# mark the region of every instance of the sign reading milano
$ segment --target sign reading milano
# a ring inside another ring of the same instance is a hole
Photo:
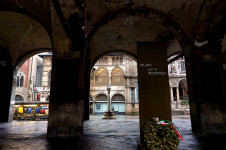
[[[156,42],[138,42],[137,47],[138,76],[139,94],[139,111],[140,117],[141,143],[143,143],[143,130],[144,126],[148,120],[150,120],[154,117],[158,117],[162,120],[167,120],[171,121],[171,109],[169,91],[168,67],[167,60],[167,51],[166,47],[164,43]]]

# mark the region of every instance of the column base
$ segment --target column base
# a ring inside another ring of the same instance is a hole
[[[48,127],[47,134],[48,138],[72,138],[81,136],[83,133],[83,114],[84,114],[83,110],[84,106],[83,101],[78,101],[80,102],[50,102],[50,108],[48,122]]]
[[[105,111],[104,113],[104,117],[101,119],[116,119],[114,116],[114,112],[109,111]]]

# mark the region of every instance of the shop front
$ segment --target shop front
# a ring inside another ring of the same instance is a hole
[[[95,114],[103,114],[106,110],[107,112],[108,106],[107,102],[96,102],[95,105]]]
[[[49,102],[15,102],[14,109],[14,113],[13,118],[14,120],[23,121],[39,121],[48,120],[49,106]]]
[[[117,101],[113,101],[111,105],[111,110],[114,111],[115,114],[125,114],[125,102],[118,101],[117,103]]]

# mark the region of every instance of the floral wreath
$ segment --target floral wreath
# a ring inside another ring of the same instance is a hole
[[[154,117],[151,121],[148,121],[144,127],[144,141],[146,144],[147,148],[152,150],[169,149],[176,149],[179,143],[179,141],[178,136],[183,142],[183,138],[178,129],[172,122],[164,120],[159,120],[159,118],[158,117]]]

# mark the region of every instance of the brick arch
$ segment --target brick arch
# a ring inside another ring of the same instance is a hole
[[[172,37],[177,39],[181,46],[183,51],[185,51],[184,55],[187,55],[187,51],[184,49],[187,49],[187,44],[188,46],[191,42],[191,41],[186,33],[176,21],[168,15],[158,10],[152,8],[144,7],[146,6],[138,7],[129,6],[127,7],[123,7],[116,10],[114,10],[108,13],[97,21],[97,23],[93,25],[91,29],[86,33],[87,38],[85,51],[89,50],[89,45],[92,39],[98,31],[100,29],[109,22],[115,19],[121,18],[123,17],[136,16],[143,17],[154,21],[162,25],[168,30]],[[162,35],[161,36],[156,39],[159,39],[160,40]]]

